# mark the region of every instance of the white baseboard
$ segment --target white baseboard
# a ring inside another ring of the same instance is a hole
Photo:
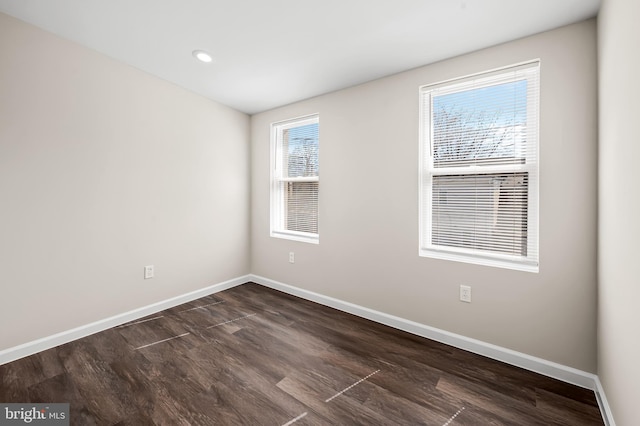
[[[178,296],[140,308],[69,330],[17,346],[0,351],[0,365],[73,341],[116,326],[121,324],[141,318],[172,307],[218,292],[243,284],[251,280],[251,276],[246,275]]]
[[[597,376],[596,376],[595,380],[596,386],[595,394],[606,426],[616,426],[611,409],[605,394],[602,384]]]
[[[306,290],[259,276],[251,275],[251,280],[256,283],[327,306],[346,312],[420,336],[513,365],[592,390],[596,390],[596,376],[590,373],[488,343],[449,332],[378,311]]]

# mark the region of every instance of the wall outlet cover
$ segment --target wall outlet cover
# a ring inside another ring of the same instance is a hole
[[[469,286],[464,285],[460,285],[460,301],[466,302],[467,303],[471,303],[471,287]]]
[[[149,265],[144,267],[144,279],[150,279],[154,277],[154,265]]]

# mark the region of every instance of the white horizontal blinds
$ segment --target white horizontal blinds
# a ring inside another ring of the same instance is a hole
[[[423,187],[423,214],[429,216],[424,219],[422,242],[423,248],[452,251],[477,256],[506,256],[514,260],[537,265],[538,258],[537,225],[538,152],[539,64],[536,62],[494,72],[423,88],[423,133],[425,137]]]
[[[433,207],[432,244],[447,247],[457,247],[522,256],[527,256],[528,175],[525,173],[503,174],[453,175],[438,175],[433,177]]]
[[[282,190],[285,192],[286,214],[286,230],[310,233],[318,234],[318,196],[319,182],[287,182],[282,184],[287,186]]]
[[[282,126],[277,151],[277,191],[281,201],[279,224],[282,231],[295,233],[318,234],[319,155],[319,125],[317,116],[295,121]]]

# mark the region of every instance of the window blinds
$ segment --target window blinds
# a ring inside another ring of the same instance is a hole
[[[421,204],[421,255],[531,270],[538,269],[538,155],[539,65],[538,61],[501,70],[421,88],[422,115]]]

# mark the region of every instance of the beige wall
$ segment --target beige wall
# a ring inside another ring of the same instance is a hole
[[[592,20],[473,53],[253,116],[252,121],[252,273],[414,321],[591,372],[596,372],[596,118],[596,22]],[[418,257],[418,86],[516,63],[541,58],[541,96],[540,273],[536,274]],[[269,131],[272,122],[316,112],[320,114],[320,245],[313,245],[269,237]],[[459,284],[472,285],[473,304],[458,302]],[[288,251],[295,251],[296,264],[288,264]]]
[[[196,95],[171,84],[7,16],[0,14],[0,305],[0,346],[1,350],[249,273],[249,117]],[[143,281],[143,265],[155,264],[157,278]]]
[[[640,395],[640,312],[637,305],[640,295],[640,281],[638,277],[638,260],[640,256],[640,169],[636,161],[640,156],[640,139],[637,127],[640,117],[640,84],[638,78],[640,74],[640,57],[638,53],[640,30],[637,19],[640,15],[640,3],[634,0],[604,0],[598,20],[599,86],[600,107],[599,112],[599,283],[598,372],[618,426],[637,425],[640,417],[637,405]]]

